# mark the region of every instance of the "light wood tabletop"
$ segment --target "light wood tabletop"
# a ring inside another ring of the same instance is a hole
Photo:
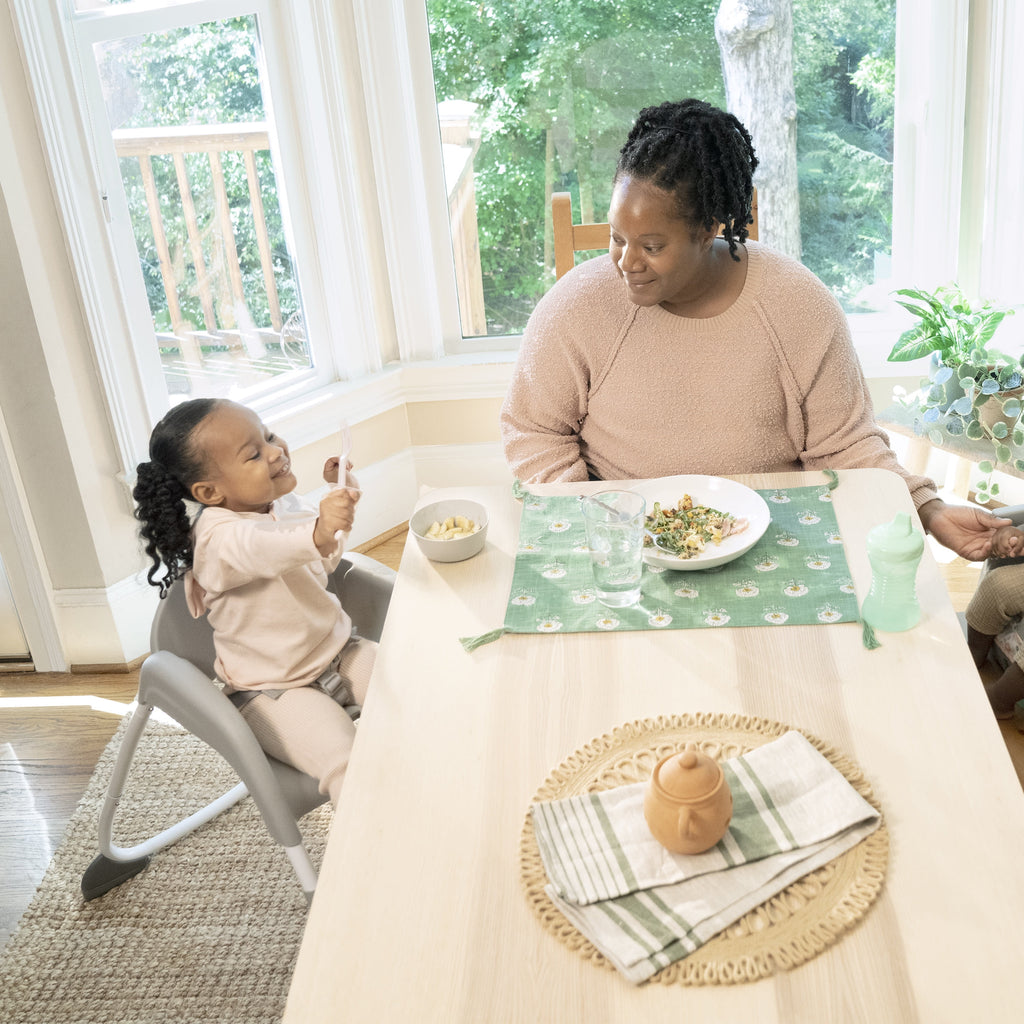
[[[866,649],[859,624],[505,636],[468,654],[458,641],[502,625],[513,569],[521,507],[506,488],[469,486],[432,492],[424,500],[458,496],[482,502],[491,515],[486,548],[470,561],[430,563],[409,537],[343,794],[336,814],[286,1008],[285,1024],[324,1022],[552,1022],[847,1022],[1008,1022],[1021,1020],[1019,972],[1024,940],[1024,798],[937,569],[927,547],[916,579],[923,619],[907,633],[879,633],[880,648]],[[801,966],[756,982],[719,986],[634,985],[570,951],[545,929],[523,895],[518,842],[531,799],[553,769],[581,746],[629,721],[687,712],[725,712],[759,716],[805,730],[853,759],[863,770],[883,810],[891,845],[884,889],[862,919],[835,944]],[[871,584],[864,539],[869,528],[913,507],[903,479],[882,469],[844,470],[832,498],[859,599]],[[755,489],[824,483],[818,473],[736,477]],[[534,488],[547,493],[576,493],[606,484]]]

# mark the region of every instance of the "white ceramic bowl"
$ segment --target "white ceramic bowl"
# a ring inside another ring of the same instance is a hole
[[[753,490],[737,482],[718,477],[693,475],[684,475],[663,478],[630,488],[646,497],[648,515],[656,500],[664,507],[673,507],[688,493],[696,504],[708,505],[748,521],[748,526],[743,532],[728,536],[719,545],[711,545],[702,553],[689,559],[683,559],[653,547],[644,546],[643,558],[648,564],[665,569],[691,571],[712,568],[728,563],[750,550],[765,533],[770,523],[770,512],[764,499]]]
[[[462,499],[448,499],[429,504],[416,510],[410,520],[410,528],[420,548],[429,559],[440,562],[455,562],[465,560],[479,553],[484,548],[488,524],[486,508],[478,503]],[[434,522],[443,522],[447,517],[461,515],[471,520],[480,528],[469,536],[445,540],[427,537],[426,532]]]

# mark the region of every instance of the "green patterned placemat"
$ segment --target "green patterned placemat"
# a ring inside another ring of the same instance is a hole
[[[772,519],[766,533],[749,552],[722,566],[703,570],[666,570],[644,564],[639,604],[624,608],[609,608],[597,601],[579,496],[546,496],[522,492],[523,507],[512,583],[503,627],[480,637],[461,640],[468,651],[505,633],[566,632],[824,624],[859,621],[859,610],[853,582],[846,560],[832,502],[833,484],[757,491],[768,503]]]

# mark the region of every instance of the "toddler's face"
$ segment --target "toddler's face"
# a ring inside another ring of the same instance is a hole
[[[221,506],[237,512],[267,512],[272,501],[292,491],[297,485],[297,479],[292,472],[289,451],[286,443],[267,429],[253,411],[231,402],[223,402],[197,427],[194,440],[204,454],[207,470],[207,480],[193,486],[193,495],[204,504]]]

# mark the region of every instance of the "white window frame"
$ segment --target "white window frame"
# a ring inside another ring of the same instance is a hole
[[[962,232],[975,257],[962,253],[963,273],[968,285],[982,295],[1004,304],[1022,303],[1024,264],[1020,243],[1024,222],[1024,139],[1020,124],[1020,98],[1024,93],[1024,69],[1020,57],[1024,43],[1024,10],[1019,2],[1008,0],[977,0],[971,7],[975,24],[971,57],[972,74],[967,102],[967,124],[976,130],[965,140],[965,161],[970,172],[963,191],[966,199],[962,216],[970,221],[970,231]],[[1004,324],[1024,340],[1024,316],[1016,316]]]
[[[893,235],[893,277],[903,287],[932,287],[956,277],[958,261],[960,188],[963,175],[964,121],[967,69],[967,43],[970,0],[951,0],[943,17],[927,16],[919,0],[903,1],[897,5],[896,109],[894,158]]]
[[[351,0],[356,30],[376,184],[401,361],[433,360],[457,349],[462,337],[458,306],[439,127],[435,99],[425,0]]]
[[[278,139],[277,168],[290,199],[289,224],[300,271],[307,325],[319,344],[317,369],[269,392],[251,403],[262,410],[303,410],[298,435],[310,439],[318,405],[328,402],[343,381],[375,374],[396,351],[390,302],[373,280],[384,276],[379,228],[359,199],[371,187],[356,149],[365,145],[365,122],[361,106],[351,104],[358,91],[343,74],[346,55],[323,41],[343,37],[331,0],[299,0],[284,6],[269,0],[188,0],[160,11],[154,3],[73,13],[74,31],[70,32],[59,5],[72,12],[74,0],[11,0],[36,98],[40,126],[86,318],[92,336],[120,453],[121,475],[126,481],[145,450],[151,426],[168,407],[156,346],[133,345],[133,337],[152,338],[152,327],[139,278],[138,259],[97,78],[79,50],[110,34],[129,35],[254,13],[260,20],[274,110],[267,113]]]

